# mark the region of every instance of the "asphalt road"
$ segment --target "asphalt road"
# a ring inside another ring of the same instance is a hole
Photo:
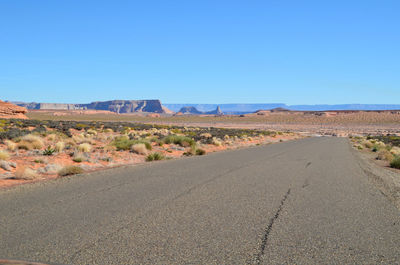
[[[356,157],[346,139],[322,137],[211,154],[206,156],[159,162],[117,169],[18,187],[0,191],[0,258],[20,259],[61,264],[292,264],[378,264],[400,264],[400,212],[372,185],[359,165]]]

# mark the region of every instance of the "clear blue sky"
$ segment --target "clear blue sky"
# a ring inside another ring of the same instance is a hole
[[[400,1],[376,0],[289,1],[217,0],[148,1],[90,0],[0,0],[0,99],[7,100],[84,103],[99,100],[122,99],[160,99],[165,103],[244,103],[279,102],[291,104],[378,103],[400,103]]]

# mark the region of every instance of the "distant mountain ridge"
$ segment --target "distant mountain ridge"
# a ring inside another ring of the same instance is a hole
[[[202,112],[210,111],[214,109],[219,106],[221,110],[224,114],[242,114],[251,113],[260,110],[268,110],[278,108],[282,108],[290,110],[307,111],[316,111],[339,110],[400,110],[400,104],[343,104],[331,105],[327,104],[315,105],[287,105],[283,103],[259,103],[257,104],[164,104],[167,108],[173,111],[177,112],[183,107],[189,106],[194,107],[198,110]]]
[[[168,109],[162,106],[160,100],[112,100],[110,101],[98,101],[86,104],[74,104],[52,103],[39,103],[11,102],[14,104],[28,109],[39,110],[105,110],[117,113],[132,113],[139,112],[162,113],[169,113]]]

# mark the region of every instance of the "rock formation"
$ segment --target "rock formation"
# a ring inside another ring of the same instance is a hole
[[[178,113],[182,115],[182,114],[185,115],[185,114],[188,115],[223,115],[223,113],[218,105],[217,108],[215,110],[206,112],[199,111],[196,107],[192,106],[185,106],[180,109]]]
[[[24,115],[27,113],[27,109],[23,107],[18,106],[7,102],[0,101],[0,118],[7,118],[24,119],[28,119],[28,117]]]
[[[94,102],[87,104],[70,104],[48,103],[34,103],[14,102],[19,106],[26,107],[27,109],[44,110],[100,110],[109,111],[117,113],[133,113],[138,112],[161,113],[167,113],[171,114],[172,112],[163,106],[159,100],[113,100],[111,101],[102,101]]]

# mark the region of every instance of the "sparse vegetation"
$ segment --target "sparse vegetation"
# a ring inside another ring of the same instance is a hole
[[[85,167],[104,167],[115,166],[143,161],[137,157],[142,156],[148,161],[154,161],[189,155],[205,155],[207,148],[212,148],[212,144],[227,146],[245,146],[247,138],[259,141],[265,141],[264,136],[274,134],[268,131],[241,129],[199,128],[164,125],[155,125],[124,122],[69,121],[7,120],[3,123],[0,118],[0,148],[9,152],[9,161],[2,160],[4,165],[3,169],[11,174],[16,167],[18,172],[16,178],[23,179],[32,179],[57,173],[64,175],[77,174],[69,168],[65,167],[60,171],[60,164],[68,164],[85,162]],[[58,164],[58,168],[51,166]],[[102,162],[113,162],[107,164]],[[37,170],[32,169],[34,166]]]
[[[151,161],[164,160],[165,158],[166,157],[162,154],[157,152],[153,152],[155,153],[150,154],[146,157],[146,161],[150,162]]]

